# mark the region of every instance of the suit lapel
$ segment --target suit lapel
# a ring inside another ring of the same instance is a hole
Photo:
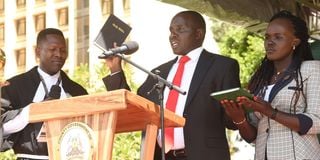
[[[213,62],[213,56],[208,55],[211,54],[204,50],[203,50],[201,54],[197,63],[196,69],[195,69],[190,86],[188,95],[185,107],[185,111],[187,108],[196,94],[203,80],[206,76],[208,69],[212,64]]]
[[[169,72],[176,61],[177,61],[178,57],[176,57],[176,58],[170,61],[165,65],[163,65],[163,66],[159,68],[160,72],[159,76],[165,79],[167,79]]]
[[[201,83],[206,76],[208,69],[212,65],[214,57],[209,53],[207,51],[203,50],[200,56],[191,82],[187,99],[185,107],[185,111],[187,107],[191,102],[193,98],[196,94],[201,84]],[[168,74],[173,65],[177,60],[179,58],[175,58],[175,59],[157,68],[160,72],[159,76],[160,76],[165,79],[167,79]],[[152,72],[154,73],[154,69]]]
[[[30,87],[30,90],[28,90],[32,92],[32,95],[31,93],[28,101],[32,102],[38,88],[41,80],[40,77],[40,75],[37,69],[39,67],[35,67],[31,69],[29,73],[30,73],[30,78],[33,79],[29,82],[32,83],[32,84],[27,87]]]
[[[22,94],[20,101],[22,101],[21,104],[20,104],[16,106],[23,107],[29,104],[29,103],[33,101],[35,94],[40,83],[40,77],[36,67],[35,67],[22,75],[24,76],[19,76],[24,78],[21,78],[17,81],[21,86],[18,87],[24,88],[21,92],[21,96]]]
[[[151,92],[151,94],[147,94],[152,88],[156,83],[158,83],[156,79],[149,75],[147,80],[145,82],[138,90],[138,94],[141,96],[145,97],[150,100],[157,103],[158,104],[160,104],[159,99],[159,97],[156,91]],[[159,76],[164,79],[167,79],[168,74],[173,65],[177,60],[178,59],[176,56],[176,58],[156,68],[151,71],[153,73],[155,73],[156,70],[158,70],[160,71]],[[166,87],[165,85],[164,87]]]

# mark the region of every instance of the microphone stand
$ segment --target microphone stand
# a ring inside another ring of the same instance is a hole
[[[161,138],[161,145],[162,143],[161,152],[162,160],[165,160],[165,139],[164,117],[164,113],[163,94],[164,86],[167,86],[170,90],[173,89],[180,93],[180,94],[185,95],[186,93],[186,91],[184,91],[177,86],[174,85],[170,82],[165,79],[164,79],[158,75],[159,73],[159,72],[155,74],[145,69],[137,64],[126,58],[125,58],[123,54],[117,53],[118,54],[114,54],[119,57],[123,60],[129,63],[135,67],[141,70],[154,78],[157,82],[153,87],[148,93],[149,95],[155,88],[157,91],[160,104],[160,120]]]

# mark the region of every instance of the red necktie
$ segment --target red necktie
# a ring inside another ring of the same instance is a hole
[[[178,67],[172,83],[177,86],[180,87],[183,74],[184,70],[185,63],[189,61],[191,59],[187,56],[184,56],[180,58]],[[173,112],[175,112],[176,107],[179,94],[176,90],[172,89],[171,89],[169,93],[168,98],[166,104],[166,108]],[[165,151],[166,153],[170,150],[172,149],[174,141],[174,128],[172,127],[170,127],[165,129]]]

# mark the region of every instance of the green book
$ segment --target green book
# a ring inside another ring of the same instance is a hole
[[[253,99],[253,95],[249,93],[250,92],[242,88],[238,87],[239,88],[234,88],[220,91],[211,93],[210,96],[219,101],[224,100],[222,99],[226,99],[236,101],[236,98],[242,96],[248,97],[249,99]],[[252,112],[252,109],[248,109],[245,107],[246,112]]]
[[[239,88],[234,88],[220,91],[211,93],[210,96],[214,98],[219,101],[223,100],[224,99],[232,100],[236,101],[236,98],[240,96],[244,96],[249,98],[252,99],[253,99],[253,95],[251,94],[246,90],[242,88],[238,87]]]

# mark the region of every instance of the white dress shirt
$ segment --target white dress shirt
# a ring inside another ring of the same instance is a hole
[[[184,95],[180,94],[178,98],[176,109],[175,113],[180,116],[183,116],[183,113],[190,86],[191,81],[198,61],[201,53],[203,50],[202,46],[189,52],[186,56],[188,56],[190,59],[185,65],[183,76],[181,82],[180,88],[184,91],[186,91],[186,95]],[[184,139],[183,128],[181,127],[177,127],[179,128],[174,128],[174,139],[173,150],[185,148]],[[167,80],[171,82],[172,82],[178,67],[179,63],[179,61],[182,56],[179,56],[177,61],[172,67],[168,75]],[[164,104],[166,104],[168,97],[168,95],[170,91],[168,87],[165,87],[164,92]],[[158,142],[161,142],[160,135],[162,134],[159,134],[158,135]],[[160,130],[159,129],[159,133],[162,131]],[[161,143],[159,143],[160,145],[161,147]]]

